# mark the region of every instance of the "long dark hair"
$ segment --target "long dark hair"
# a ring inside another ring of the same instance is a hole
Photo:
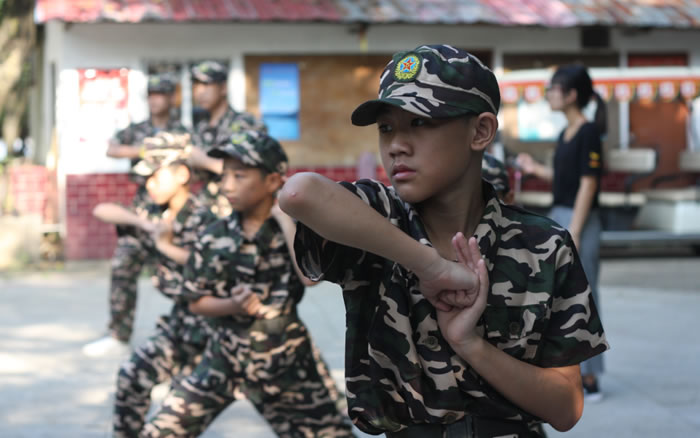
[[[606,104],[598,93],[594,90],[592,81],[585,66],[578,64],[570,64],[559,67],[552,77],[551,84],[556,84],[560,86],[565,94],[572,90],[576,90],[577,94],[577,105],[579,109],[583,109],[593,97],[596,102],[596,110],[593,121],[602,136],[607,132],[607,111]]]

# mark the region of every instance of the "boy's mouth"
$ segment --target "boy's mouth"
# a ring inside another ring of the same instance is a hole
[[[397,164],[392,167],[391,174],[394,180],[403,180],[408,179],[414,176],[416,172],[415,170],[403,164]]]

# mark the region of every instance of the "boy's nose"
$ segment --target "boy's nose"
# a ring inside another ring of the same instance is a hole
[[[397,133],[397,134],[393,136],[389,144],[388,152],[391,157],[394,157],[403,154],[408,154],[410,150],[410,144],[406,136]]]

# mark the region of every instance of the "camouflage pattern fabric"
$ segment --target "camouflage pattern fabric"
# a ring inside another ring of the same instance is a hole
[[[227,81],[228,73],[226,66],[220,62],[208,60],[209,61],[203,61],[193,66],[190,71],[194,81],[204,83],[221,83]]]
[[[202,148],[206,153],[214,147],[224,145],[228,143],[232,134],[246,130],[251,130],[263,132],[267,131],[266,126],[258,119],[254,115],[243,112],[238,112],[229,107],[225,113],[215,126],[210,126],[208,119],[201,120],[195,127],[192,139],[193,144]]]
[[[495,190],[502,194],[507,194],[510,190],[509,176],[505,165],[503,163],[492,155],[484,152],[482,160],[482,178],[492,185]]]
[[[150,120],[131,124],[124,129],[117,132],[111,141],[118,144],[140,146],[147,137],[152,137],[162,131],[177,133],[187,133],[188,131],[180,121],[172,118],[168,121],[167,126],[162,130],[155,127]],[[140,185],[145,184],[145,179],[141,176],[131,173],[130,176],[133,181]],[[133,167],[141,158],[137,158],[130,161]]]
[[[147,92],[149,93],[172,94],[175,90],[176,86],[175,83],[175,79],[172,74],[164,73],[155,74],[149,75],[147,83]]]
[[[150,407],[152,389],[159,383],[189,375],[199,362],[206,345],[206,338],[199,337],[196,333],[202,331],[201,322],[198,317],[190,313],[186,304],[176,304],[172,309],[171,314],[161,317],[157,324],[156,333],[134,351],[129,360],[122,364],[118,373],[113,420],[113,437],[118,438],[126,438],[137,437],[143,427],[146,415]]]
[[[117,392],[115,397],[114,428],[115,436],[132,437],[137,436],[143,425],[150,403],[150,392],[155,385],[181,373],[188,374],[195,366],[204,350],[209,334],[204,317],[191,313],[188,308],[188,302],[181,297],[182,273],[182,265],[161,254],[152,254],[153,259],[157,260],[156,272],[152,279],[157,289],[174,301],[170,314],[161,318],[157,323],[156,332],[145,344],[135,350],[131,358],[120,367],[117,383]],[[200,233],[215,219],[208,207],[199,203],[198,198],[192,195],[175,217],[172,224],[173,244],[182,248],[192,248]]]
[[[111,274],[109,296],[109,302],[110,320],[108,325],[111,336],[127,343],[132,335],[135,308],[137,299],[137,283],[144,266],[149,263],[148,258],[148,247],[152,248],[153,244],[148,234],[134,228],[117,226],[118,239],[111,263]],[[148,119],[143,122],[130,124],[127,128],[116,133],[112,141],[119,144],[132,145],[141,145],[145,138],[156,135],[158,131]],[[159,217],[161,209],[151,201],[145,189],[145,178],[130,172],[130,178],[139,185],[131,204],[130,209],[140,215],[154,218]],[[166,130],[176,132],[187,132],[186,128],[177,120],[171,119],[168,124]],[[133,159],[132,166],[137,163],[140,159]]]
[[[227,157],[239,159],[244,165],[257,168],[260,168],[269,173],[278,173],[285,175],[288,170],[288,159],[284,150],[278,141],[263,132],[251,130],[248,130],[235,133],[230,137],[230,141],[223,145],[218,146],[210,150],[208,154],[213,157],[218,158],[227,158]]]
[[[319,364],[307,329],[296,313],[296,307],[305,289],[295,272],[281,229],[274,219],[269,218],[251,240],[243,235],[240,215],[234,212],[231,216],[212,224],[201,236],[185,268],[183,293],[194,299],[205,296],[230,297],[232,288],[240,284],[250,285],[267,309],[264,317],[234,316],[209,319],[213,332],[201,361],[191,375],[175,384],[160,409],[144,428],[144,436],[198,436],[222,410],[232,403],[241,389],[280,437],[352,437],[350,422],[340,413],[336,403],[338,395],[327,389],[329,374],[319,373]]]
[[[379,98],[365,102],[356,108],[351,117],[352,123],[359,126],[365,126],[376,122],[377,114],[384,105],[393,105],[415,114],[430,118],[447,118],[487,112],[497,114],[500,106],[500,89],[494,74],[478,58],[463,50],[446,45],[423,45],[413,50],[395,53],[380,77]]]
[[[295,249],[301,269],[312,279],[331,281],[342,285],[346,311],[346,382],[350,417],[358,427],[368,433],[396,432],[411,424],[432,423],[450,424],[466,415],[524,421],[535,431],[540,420],[512,404],[473,371],[467,363],[453,352],[440,333],[434,308],[419,291],[417,277],[402,266],[373,254],[327,241],[302,224],[298,224]],[[500,204],[491,185],[484,183],[485,211],[475,234],[489,272],[490,288],[487,307],[477,327],[488,342],[517,359],[542,367],[559,367],[577,364],[606,350],[608,346],[591,292],[570,235],[553,221],[513,206]],[[393,189],[371,180],[362,180],[355,183],[340,183],[417,241],[430,246],[424,226],[413,206],[402,201]]]

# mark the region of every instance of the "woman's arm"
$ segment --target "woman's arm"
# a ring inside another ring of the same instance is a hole
[[[576,247],[579,248],[581,232],[591,209],[598,184],[596,177],[589,175],[585,175],[581,177],[579,189],[576,195],[572,218],[568,228],[574,241]]]
[[[553,181],[553,169],[540,163],[533,159],[531,155],[526,153],[520,153],[517,157],[516,162],[525,174],[532,175],[549,182]]]

